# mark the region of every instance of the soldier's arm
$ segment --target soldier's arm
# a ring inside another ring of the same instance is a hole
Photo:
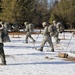
[[[13,29],[16,27],[12,26]]]
[[[45,27],[43,33],[45,36],[48,32],[48,28],[46,27]]]
[[[1,23],[0,25],[0,30],[4,29],[3,28],[3,25]]]

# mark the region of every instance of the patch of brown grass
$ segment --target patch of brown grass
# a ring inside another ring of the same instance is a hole
[[[75,57],[70,56],[67,58],[63,60],[67,61],[70,61],[75,62]]]
[[[12,35],[25,35],[27,33],[25,32],[10,32],[7,34]],[[39,34],[41,33],[34,32],[31,34]]]

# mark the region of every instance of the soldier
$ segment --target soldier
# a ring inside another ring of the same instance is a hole
[[[57,30],[60,34],[61,33],[64,31],[64,27],[61,22],[58,22],[56,28],[57,26]]]
[[[27,22],[24,23],[24,24],[26,27],[25,32],[26,30],[26,36],[25,40],[27,44],[28,42],[28,38],[31,38],[34,43],[35,41],[32,37],[31,35],[33,31],[33,24],[31,22],[30,24]]]
[[[16,21],[12,26],[12,28],[14,32],[17,31],[18,33],[19,29],[19,26]]]
[[[61,22],[56,22],[54,19],[53,23],[54,27],[55,25],[57,30],[55,36],[54,34],[55,41],[56,39],[56,44],[58,44],[60,40],[59,37],[59,33],[62,33],[64,31],[64,27],[62,26]]]
[[[43,51],[43,48],[46,42],[48,42],[51,48],[51,51],[54,52],[54,49],[51,37],[48,31],[48,24],[45,22],[42,23],[42,24],[44,28],[43,35],[44,37],[40,48],[39,51]]]
[[[56,35],[57,31],[57,30],[56,26],[52,25],[49,25],[48,30],[50,33],[50,35],[51,37]]]
[[[6,63],[4,51],[3,47],[4,45],[2,41],[2,32],[3,26],[4,25],[0,24],[0,55],[2,63],[2,65],[6,65]]]
[[[59,32],[57,31],[58,29],[56,21],[54,19],[53,24],[56,28],[56,34],[54,36],[56,43],[57,44],[58,44],[60,40],[58,34],[59,36]]]
[[[7,27],[8,23],[6,21],[3,25],[2,36],[3,42],[10,42],[10,39],[8,35],[8,28]]]

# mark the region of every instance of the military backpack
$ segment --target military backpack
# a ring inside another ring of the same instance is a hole
[[[57,31],[56,26],[52,25],[51,24],[48,28],[48,32],[50,33],[50,36],[54,36]]]

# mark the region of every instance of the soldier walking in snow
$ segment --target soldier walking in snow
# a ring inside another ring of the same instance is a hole
[[[4,51],[3,47],[4,45],[2,39],[2,32],[3,26],[0,22],[0,55],[2,63],[2,65],[6,65],[6,63]]]
[[[24,22],[24,24],[26,27],[25,32],[26,30],[26,36],[25,40],[27,44],[28,42],[28,38],[31,38],[34,43],[35,41],[31,35],[34,29],[34,27],[32,23]]]
[[[42,24],[44,28],[43,35],[44,37],[40,48],[39,51],[43,51],[43,48],[46,42],[48,42],[51,48],[51,51],[54,52],[54,49],[51,37],[48,31],[48,26],[47,22],[43,22]]]
[[[59,37],[59,33],[62,33],[64,31],[64,27],[62,26],[61,22],[57,22],[57,24],[55,20],[54,19],[53,24],[56,28],[57,29],[55,34],[54,37],[56,41],[56,44],[58,44],[60,40]]]
[[[8,23],[6,21],[3,25],[2,36],[3,42],[10,42],[10,39],[8,35],[8,28],[7,27]]]
[[[14,32],[17,31],[18,33],[19,29],[19,26],[17,22],[15,22],[12,26],[12,28]]]
[[[60,40],[58,34],[59,36],[59,32],[57,31],[57,24],[55,20],[53,22],[53,26],[55,26],[56,28],[56,33],[52,36],[55,38],[56,44],[58,44]]]

